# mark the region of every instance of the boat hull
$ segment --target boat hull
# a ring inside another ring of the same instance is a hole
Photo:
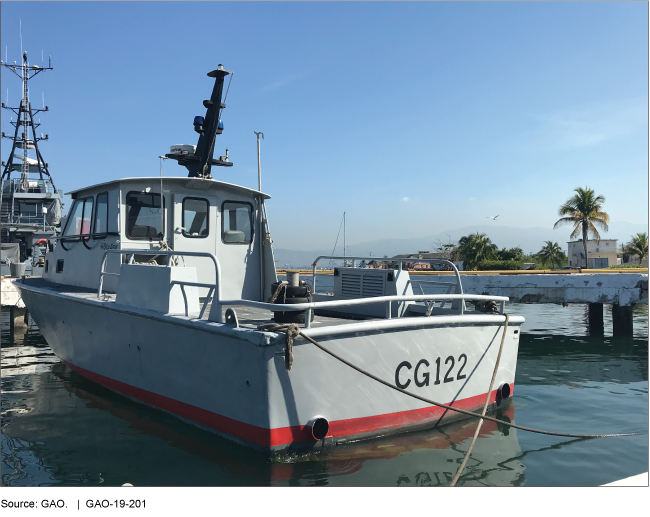
[[[354,370],[301,338],[294,342],[292,370],[285,370],[285,336],[241,330],[215,323],[169,316],[17,284],[28,309],[54,353],[69,367],[85,377],[119,393],[171,413],[187,421],[241,443],[263,450],[301,449],[430,427],[467,416],[416,400],[380,384]],[[463,317],[427,318],[411,328],[361,331],[352,324],[348,334],[342,326],[334,327],[330,336],[327,329],[309,329],[325,347],[376,376],[421,396],[462,409],[477,410],[484,404],[502,336],[504,317],[487,315],[479,318]],[[490,402],[495,405],[506,401],[497,400],[497,386],[507,384],[513,391],[521,318],[511,318]],[[309,422],[319,415],[330,423],[325,440],[315,441]]]

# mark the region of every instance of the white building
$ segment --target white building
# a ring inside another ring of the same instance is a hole
[[[592,240],[587,240],[587,259],[586,264],[589,269],[594,269],[605,268],[622,263],[617,249],[617,239],[601,239],[600,241]],[[585,266],[584,248],[582,240],[568,241],[568,257],[570,266]]]

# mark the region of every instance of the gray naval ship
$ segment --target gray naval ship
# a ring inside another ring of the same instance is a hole
[[[0,210],[2,261],[2,275],[9,274],[9,264],[25,264],[27,273],[40,276],[48,238],[59,234],[62,217],[62,200],[63,192],[57,188],[39,148],[39,142],[49,140],[49,135],[37,134],[37,129],[41,124],[33,119],[40,112],[48,112],[50,107],[33,108],[31,103],[28,82],[41,72],[52,70],[50,59],[47,67],[32,65],[28,62],[27,51],[21,55],[21,64],[0,62],[3,67],[21,79],[22,87],[20,103],[18,107],[12,107],[3,102],[1,106],[5,110],[13,112],[10,122],[14,129],[13,135],[2,132],[1,136],[12,141],[11,151],[6,161],[2,161],[1,191]],[[22,267],[13,269],[22,271]]]

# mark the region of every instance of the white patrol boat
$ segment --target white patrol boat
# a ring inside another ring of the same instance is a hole
[[[398,269],[355,268],[353,263],[366,257],[345,257],[347,266],[334,269],[334,293],[318,293],[315,270],[319,259],[338,260],[344,257],[317,257],[311,286],[289,273],[287,282],[278,282],[265,207],[268,194],[211,178],[211,166],[230,166],[227,155],[213,160],[215,136],[223,130],[221,119],[224,78],[231,73],[220,67],[207,75],[216,79],[205,117],[195,117],[194,128],[200,135],[197,146],[174,146],[166,156],[189,168],[189,177],[157,178],[126,178],[73,191],[73,203],[62,235],[50,239],[42,278],[25,278],[15,282],[27,307],[55,354],[69,367],[85,377],[126,396],[171,413],[187,421],[241,443],[268,451],[305,449],[433,426],[469,416],[411,397],[373,379],[323,351],[312,340],[370,375],[411,393],[459,409],[477,411],[489,396],[492,409],[509,401],[513,390],[522,317],[504,315],[505,298],[464,294],[457,269],[446,283],[412,280],[398,259]],[[422,287],[434,283],[441,294],[424,294]],[[493,389],[488,390],[501,348]]]

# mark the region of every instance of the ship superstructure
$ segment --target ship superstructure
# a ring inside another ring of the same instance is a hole
[[[9,106],[3,102],[1,107],[16,114],[16,121],[11,117],[10,123],[14,128],[13,135],[2,132],[1,136],[12,141],[11,151],[6,161],[2,161],[3,169],[1,179],[2,190],[0,211],[2,243],[15,243],[20,246],[20,262],[30,258],[35,259],[40,255],[38,243],[44,243],[44,239],[58,234],[61,225],[62,201],[63,192],[57,189],[39,147],[39,142],[49,140],[49,135],[37,134],[36,130],[41,124],[33,119],[40,112],[49,112],[49,107],[33,108],[30,100],[28,82],[41,72],[52,69],[50,60],[47,67],[28,64],[27,52],[23,52],[20,64],[11,64],[0,60],[0,64],[21,79],[22,86],[20,103],[18,107]]]

